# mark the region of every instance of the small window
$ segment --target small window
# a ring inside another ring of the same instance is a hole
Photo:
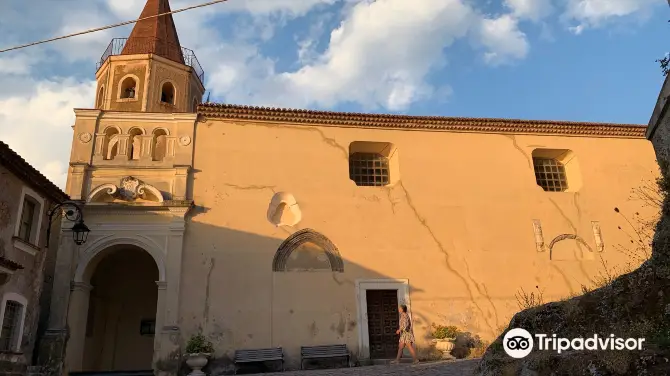
[[[134,78],[132,77],[126,77],[123,81],[121,87],[121,89],[120,98],[125,99],[130,99],[135,98],[136,94],[136,82]]]
[[[389,184],[389,162],[387,158],[380,154],[374,153],[369,153],[357,152],[350,155],[349,160],[349,168],[350,178],[359,186],[385,186]]]
[[[16,301],[11,300],[7,300],[5,306],[1,330],[0,333],[0,351],[17,351],[20,343],[20,327],[24,308],[22,304]]]
[[[35,226],[35,221],[37,218],[37,211],[38,203],[31,197],[26,195],[24,198],[19,228],[19,232],[18,237],[22,240],[26,242],[31,243]]]
[[[563,164],[557,160],[552,158],[533,158],[534,170],[537,184],[546,191],[553,192],[562,192],[568,190],[568,185],[565,168]]]
[[[171,83],[167,82],[163,84],[161,92],[161,102],[173,105],[174,103],[174,97],[175,91],[174,87]]]

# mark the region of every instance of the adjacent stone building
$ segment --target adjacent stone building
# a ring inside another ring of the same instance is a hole
[[[53,295],[63,299],[52,305],[49,333],[67,333],[66,371],[157,370],[175,374],[180,362],[180,353],[190,336],[201,331],[215,343],[214,373],[222,372],[236,349],[283,347],[290,368],[299,364],[299,346],[345,343],[357,359],[392,358],[396,347],[397,304],[408,305],[420,349],[431,345],[431,324],[450,324],[491,339],[518,309],[516,292],[542,290],[546,299],[558,299],[580,291],[606,269],[631,261],[625,251],[632,231],[626,215],[654,216],[655,210],[631,198],[631,191],[657,177],[654,152],[641,125],[362,114],[266,108],[202,103],[204,73],[191,50],[181,48],[171,17],[164,16],[139,22],[127,40],[114,40],[98,65],[96,108],[77,109],[66,192],[74,199],[85,201],[86,222],[91,231],[88,242],[77,248],[68,237],[61,237]],[[142,15],[159,14],[169,9],[167,0],[148,0]]]
[[[39,336],[45,329],[50,305],[50,289],[58,241],[59,231],[55,232],[51,240],[52,248],[46,248],[46,232],[48,225],[48,211],[55,204],[67,200],[68,196],[24,160],[4,143],[0,141],[0,316],[2,326],[0,332],[0,375],[24,375],[37,358],[33,356]],[[53,224],[59,229],[60,222]]]

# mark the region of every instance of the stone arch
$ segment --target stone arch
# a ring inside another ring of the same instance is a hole
[[[117,99],[137,99],[138,97],[139,84],[140,80],[136,75],[132,74],[127,74],[121,78],[118,82]]]
[[[574,240],[578,243],[586,247],[588,251],[593,253],[593,249],[591,247],[584,239],[577,235],[573,234],[562,234],[555,237],[550,243],[548,247],[549,249],[549,256],[552,261],[554,257],[553,253],[553,249],[556,244],[564,240]]]
[[[161,83],[160,88],[160,102],[165,104],[174,105],[176,104],[177,93],[176,86],[171,80],[166,80]]]
[[[308,242],[314,243],[323,249],[327,257],[333,272],[344,272],[344,268],[343,261],[337,248],[326,236],[312,229],[303,229],[291,235],[280,245],[275,254],[272,267],[274,272],[285,272],[287,262],[292,252],[302,245]]]
[[[167,139],[169,135],[169,132],[166,128],[160,127],[153,130],[152,135],[152,160],[157,161],[162,161],[167,155]]]
[[[103,131],[104,135],[103,148],[103,158],[107,160],[112,160],[118,153],[119,136],[121,133],[121,129],[116,126],[108,126]]]
[[[127,154],[130,160],[139,160],[141,155],[142,136],[145,135],[145,131],[142,128],[134,126],[128,132],[129,136],[128,145],[128,149]]]
[[[152,256],[158,269],[159,275],[159,282],[166,282],[166,276],[165,257],[163,251],[159,245],[149,238],[141,235],[127,236],[117,236],[111,235],[99,239],[88,246],[84,251],[77,265],[74,277],[73,282],[89,283],[85,280],[90,271],[90,267],[100,256],[104,257],[105,252],[114,246],[131,245],[140,248]]]

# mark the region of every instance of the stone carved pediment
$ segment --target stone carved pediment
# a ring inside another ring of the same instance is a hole
[[[92,190],[88,197],[87,202],[92,203],[99,203],[121,201],[130,202],[145,201],[162,203],[164,199],[162,192],[153,186],[131,176],[121,178],[119,185],[111,184],[103,184]]]

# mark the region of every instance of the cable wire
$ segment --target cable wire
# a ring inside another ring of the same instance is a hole
[[[174,14],[197,8],[204,7],[228,1],[229,0],[215,0],[209,2],[176,10],[155,15],[115,24],[87,30],[67,35],[22,45],[0,50],[0,53],[21,49],[33,46],[35,45],[47,43],[72,37],[95,32],[113,28],[130,24],[139,22],[145,20],[166,15]]]

